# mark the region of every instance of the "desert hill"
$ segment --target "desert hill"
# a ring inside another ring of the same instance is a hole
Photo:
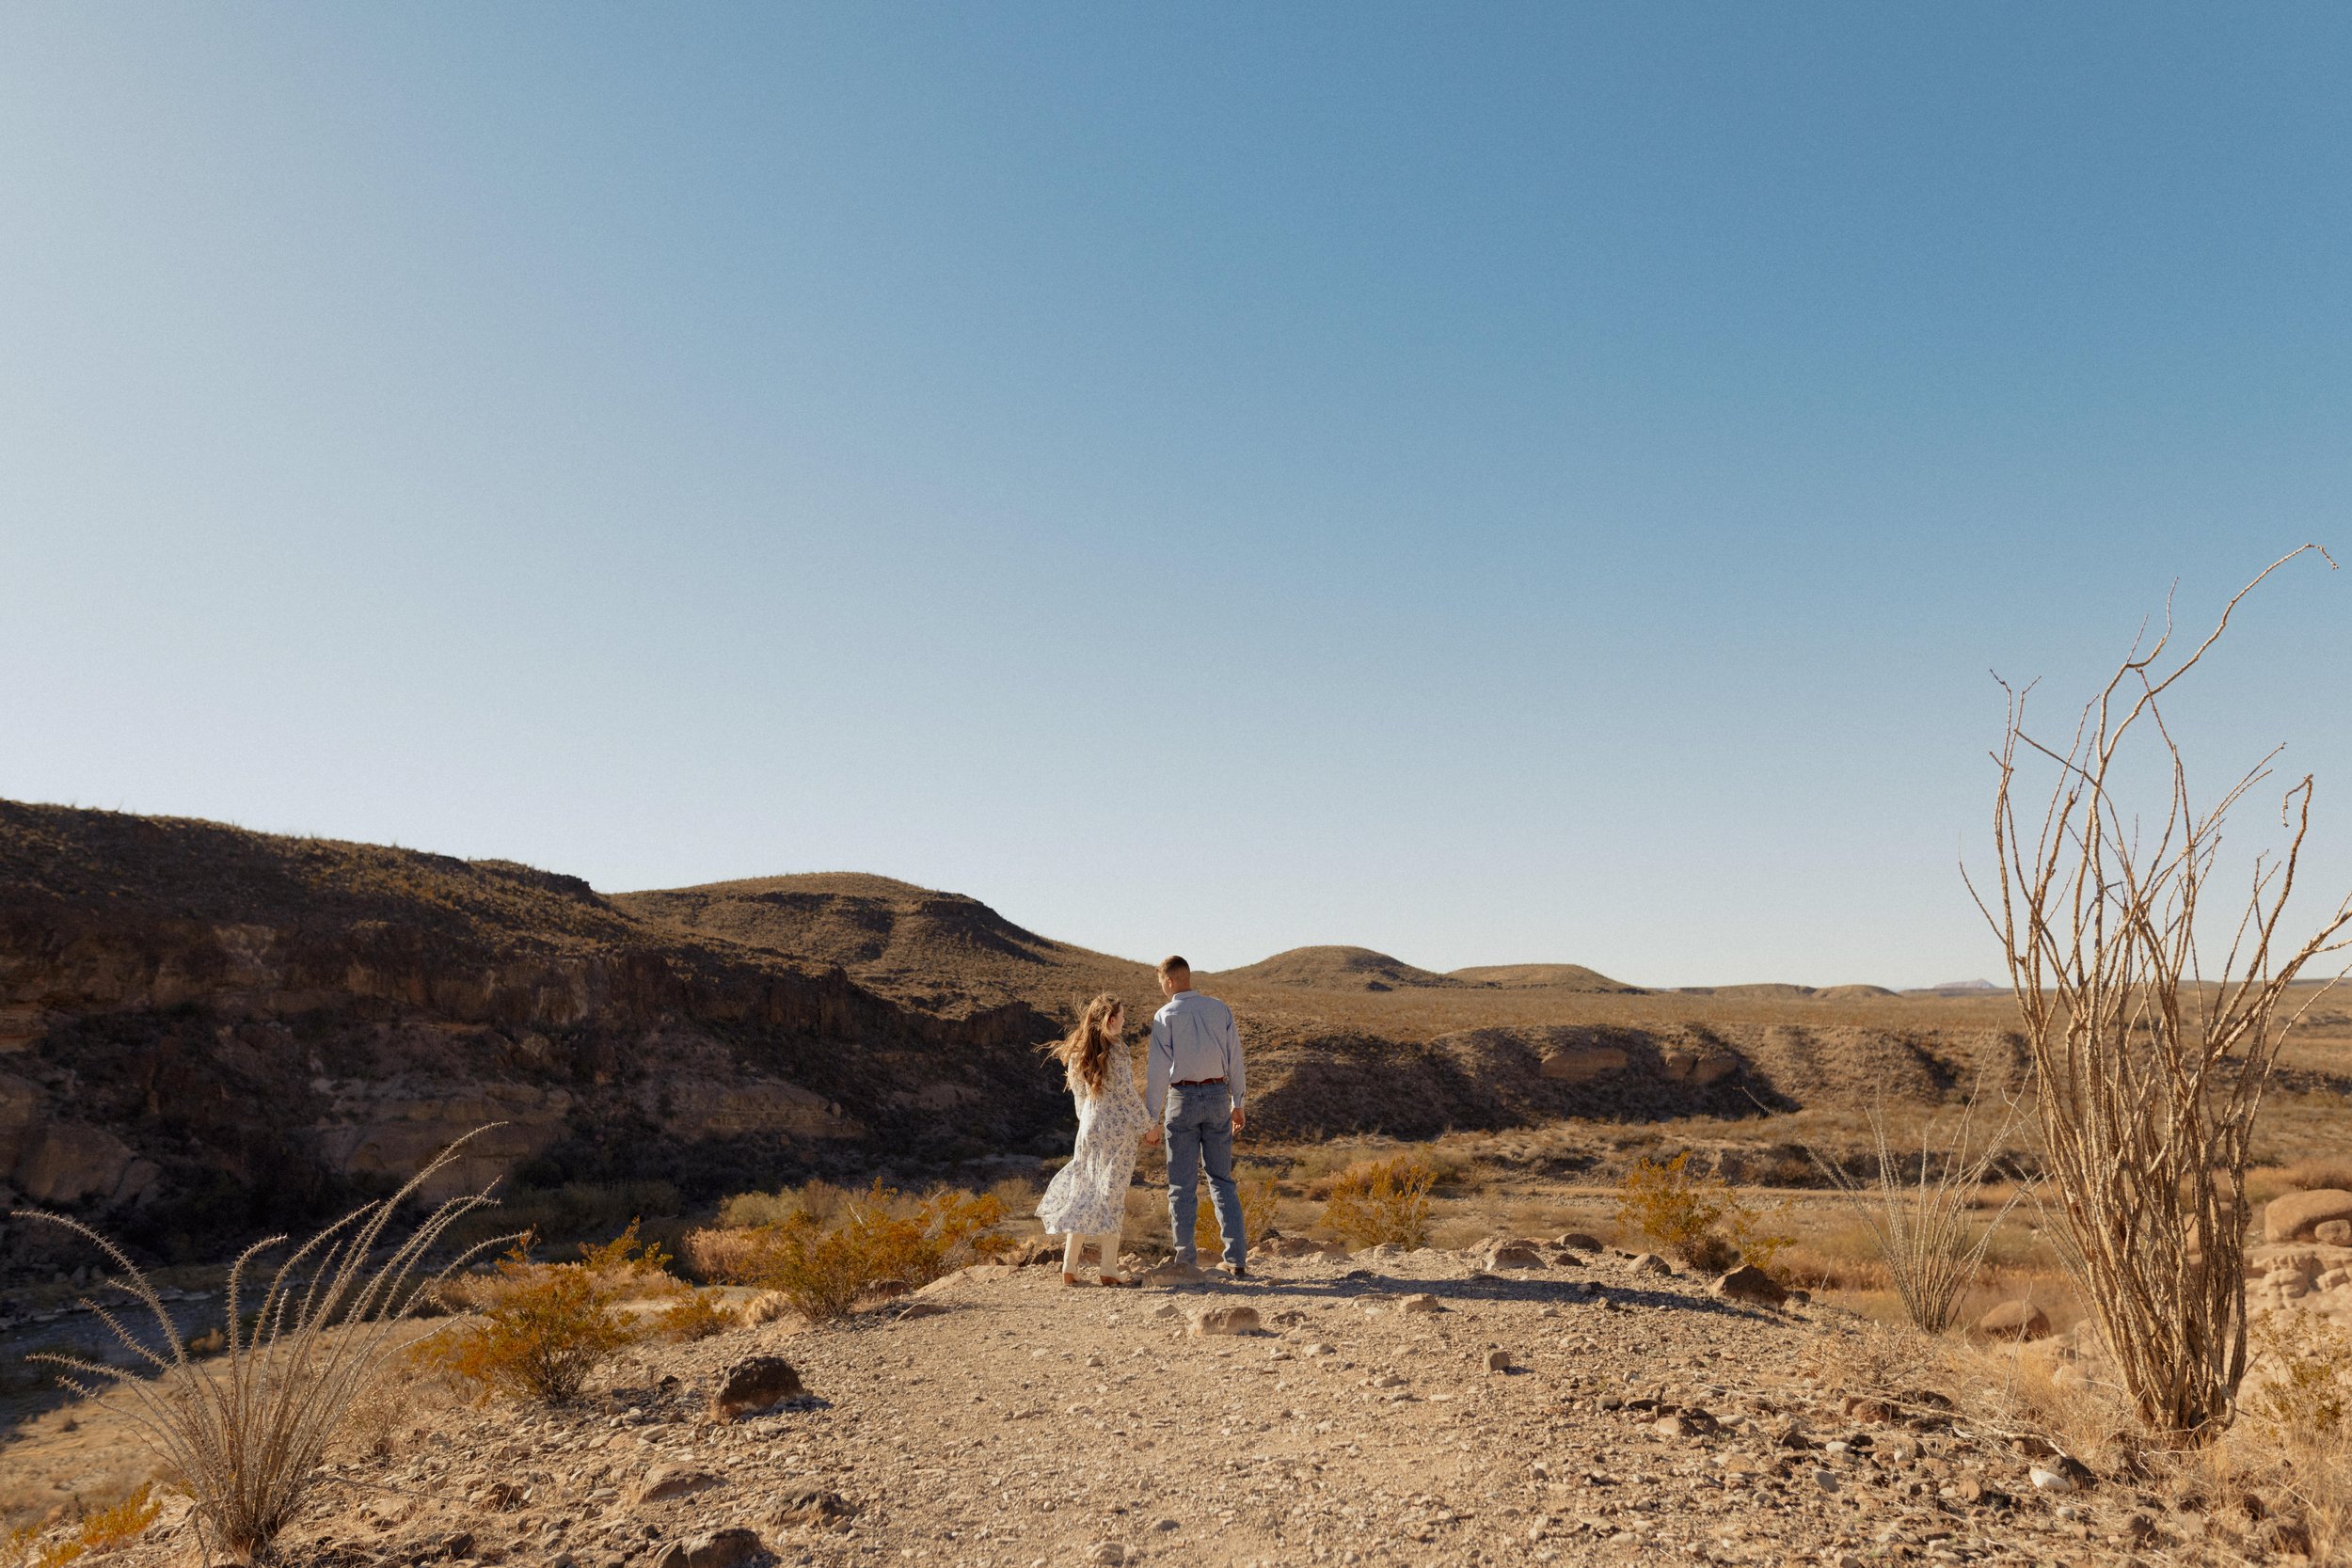
[[[1472,984],[1504,988],[1535,988],[1597,993],[1645,994],[1643,988],[1628,985],[1581,965],[1551,963],[1476,966],[1450,971],[1451,977]]]
[[[805,963],[838,966],[858,983],[913,1006],[956,1016],[1018,1002],[1059,1010],[1100,990],[1111,990],[1130,998],[1130,1011],[1147,998],[1156,1006],[1152,967],[1054,941],[1024,929],[975,898],[866,874],[818,872],[613,895],[610,904],[645,922],[704,936],[715,936]]]
[[[1225,984],[1263,985],[1311,990],[1379,991],[1401,988],[1440,988],[1461,985],[1458,979],[1414,967],[1388,955],[1359,946],[1325,945],[1290,949],[1248,966],[1219,973],[1209,977]]]

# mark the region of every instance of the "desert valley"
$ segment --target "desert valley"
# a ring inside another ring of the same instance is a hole
[[[666,1257],[612,1262],[616,1341],[567,1399],[523,1398],[441,1367],[429,1351],[492,1306],[495,1270],[399,1331],[412,1340],[284,1539],[295,1560],[727,1567],[762,1557],[823,1563],[1748,1561],[2258,1560],[2333,1550],[2334,1515],[2284,1468],[2229,1478],[2144,1453],[2096,1397],[2101,1355],[2031,1206],[2002,1206],[2036,1170],[2029,1124],[1997,1115],[2026,1083],[2011,996],[1756,984],[1655,991],[1563,962],[1431,973],[1360,947],[1305,946],[1200,982],[1234,1005],[1250,1054],[1251,1119],[1237,1154],[1259,1242],[1247,1280],[1170,1276],[1162,1171],[1147,1157],[1130,1194],[1126,1263],[1144,1290],[1066,1289],[1027,1210],[1072,1138],[1070,1101],[1039,1049],[1099,990],[1144,1018],[1157,1002],[1151,968],[1024,931],[972,897],[845,873],[614,895],[529,866],[56,807],[0,803],[0,1161],[13,1206],[71,1212],[121,1240],[191,1339],[223,1327],[224,1264],[264,1231],[302,1233],[402,1183],[456,1138],[489,1126],[429,1180],[429,1200],[496,1185],[503,1206],[462,1218],[450,1243],[530,1229],[538,1270],[629,1232]],[[199,1549],[118,1393],[67,1403],[33,1353],[122,1356],[87,1307],[104,1259],[73,1233],[20,1217],[5,1232],[8,1433],[0,1505],[42,1562],[124,1508],[86,1547],[160,1563]],[[1948,1336],[1917,1335],[1824,1162],[1874,1180],[1885,1128],[1899,1164],[1975,1097],[2004,1149],[1972,1205],[1995,1229]],[[846,1213],[873,1183],[990,1206],[923,1284],[866,1291],[815,1318],[759,1284],[761,1227]],[[2258,1200],[2340,1189],[2352,1108],[2352,1004],[2324,998],[2283,1057],[2256,1152]],[[1764,1241],[1752,1281],[1643,1230],[1629,1183],[1670,1164]],[[2352,1247],[2304,1231],[2257,1239],[2256,1304],[2282,1321],[2343,1323]],[[1354,1232],[1334,1199],[1390,1166],[1423,1173],[1410,1245]],[[1154,1483],[1172,1465],[1196,1473],[1178,1499]]]

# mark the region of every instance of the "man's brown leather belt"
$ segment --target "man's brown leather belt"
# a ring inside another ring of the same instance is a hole
[[[1224,1077],[1219,1077],[1202,1080],[1176,1081],[1170,1085],[1175,1087],[1218,1085],[1224,1085],[1229,1081]]]

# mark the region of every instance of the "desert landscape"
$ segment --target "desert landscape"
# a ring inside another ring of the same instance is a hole
[[[1988,989],[1752,984],[1654,991],[1566,962],[1430,972],[1361,947],[1304,946],[1200,982],[1234,1006],[1250,1055],[1250,1122],[1237,1153],[1256,1243],[1246,1280],[1170,1270],[1162,1164],[1147,1155],[1128,1197],[1127,1291],[1065,1288],[1029,1209],[1073,1135],[1069,1101],[1039,1050],[1099,990],[1144,1018],[1157,1000],[1151,968],[1024,931],[972,897],[845,873],[606,895],[556,872],[183,821],[0,802],[0,1158],[9,1206],[73,1214],[123,1242],[199,1360],[219,1354],[227,1263],[244,1243],[381,1200],[452,1141],[490,1126],[425,1179],[428,1201],[495,1185],[502,1206],[457,1217],[447,1247],[527,1229],[530,1257],[477,1259],[413,1320],[281,1542],[289,1561],[729,1568],[765,1555],[805,1563],[1302,1562],[2270,1560],[2338,1550],[2339,1511],[2286,1440],[2179,1457],[2137,1439],[2038,1208],[2009,1202],[2038,1172],[2014,998]],[[5,1231],[6,1443],[0,1505],[27,1560],[178,1561],[204,1548],[120,1391],[73,1402],[35,1354],[124,1359],[90,1299],[128,1306],[87,1240],[21,1215]],[[2352,1250],[2328,1205],[2352,1183],[2352,1004],[2321,996],[2280,1063],[2248,1187],[2275,1218],[2251,1256],[2258,1341],[2290,1397],[2334,1399],[2325,1347],[2352,1313]],[[1916,1179],[1970,1106],[1994,1163],[1963,1198],[1985,1242],[1946,1335],[1919,1335],[1836,1165],[1863,1183]],[[556,1396],[449,1358],[528,1292],[568,1278],[592,1294],[608,1339]],[[774,1249],[874,1224],[930,1227],[923,1263],[823,1299]],[[1638,1200],[1643,1191],[1714,1207],[1693,1228]]]

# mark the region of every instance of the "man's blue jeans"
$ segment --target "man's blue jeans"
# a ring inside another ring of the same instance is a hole
[[[1169,1203],[1173,1247],[1177,1259],[1196,1264],[1197,1171],[1205,1164],[1213,1203],[1223,1240],[1223,1260],[1238,1268],[1245,1264],[1248,1244],[1237,1189],[1232,1177],[1232,1101],[1229,1087],[1222,1085],[1170,1087],[1164,1118],[1167,1138]]]

